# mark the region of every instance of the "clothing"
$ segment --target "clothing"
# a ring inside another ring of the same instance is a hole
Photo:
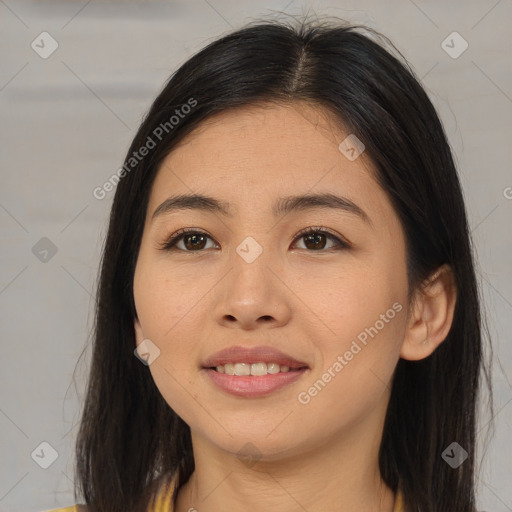
[[[174,512],[171,508],[171,497],[175,482],[174,480],[167,494],[161,493],[158,495],[155,507],[151,512]],[[398,491],[395,502],[395,506],[393,512],[404,512],[403,507],[403,500],[402,493]],[[82,510],[76,505],[70,507],[53,510],[47,512],[82,512]]]

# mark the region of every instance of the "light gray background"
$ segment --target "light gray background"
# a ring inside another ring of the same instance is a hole
[[[274,10],[300,15],[309,11],[370,25],[391,38],[413,66],[441,115],[458,163],[479,262],[479,277],[494,342],[495,430],[479,479],[479,509],[491,512],[512,511],[512,403],[512,342],[511,238],[512,186],[512,107],[511,38],[512,2],[508,0],[442,2],[421,0],[304,2],[284,0],[235,1],[223,0],[105,2],[96,0],[63,2],[0,0],[0,43],[1,165],[0,218],[1,239],[0,292],[2,356],[0,360],[0,512],[37,511],[72,504],[73,451],[79,407],[90,353],[87,349],[73,385],[73,371],[81,351],[88,346],[97,269],[113,191],[102,201],[93,198],[92,189],[102,185],[120,166],[141,118],[171,73],[190,55],[221,34]],[[42,59],[30,45],[45,30],[60,44],[50,58]],[[42,469],[30,455],[45,440],[58,452],[58,457],[48,469]],[[440,45],[455,30],[470,44],[467,50],[454,60]],[[31,250],[43,236],[51,240],[58,252],[43,263]],[[483,419],[479,440],[485,438],[487,417]]]

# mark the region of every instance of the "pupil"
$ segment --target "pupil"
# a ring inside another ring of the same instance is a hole
[[[314,240],[313,244],[315,244],[315,245],[319,243],[319,237],[324,237],[324,235],[319,233],[315,233],[317,234],[311,234],[306,236],[307,242],[306,240],[306,245],[308,248],[312,248],[308,245],[308,241],[313,240]],[[324,247],[319,247],[315,246],[314,249],[320,249]]]
[[[204,244],[204,238],[206,238],[202,235],[189,235],[186,237],[187,241],[194,240],[192,243],[191,247],[189,246],[191,245],[187,243],[187,248],[198,248],[203,248]],[[201,238],[202,238],[203,245],[201,245],[201,246],[196,243],[200,237]]]

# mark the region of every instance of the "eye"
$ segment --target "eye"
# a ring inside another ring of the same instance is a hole
[[[166,250],[180,250],[186,252],[199,252],[200,250],[205,248],[205,243],[206,239],[210,239],[212,238],[205,233],[196,229],[184,228],[175,233],[166,241],[162,244],[161,249]],[[185,248],[178,246],[183,240]]]
[[[340,249],[349,248],[350,246],[347,242],[343,241],[323,227],[310,227],[299,232],[294,241],[302,239],[305,240],[306,248],[315,251],[320,251],[325,248],[325,241],[328,239],[335,241],[334,247],[328,247],[328,249]]]
[[[204,232],[196,229],[184,228],[175,233],[161,245],[161,250],[180,250],[186,252],[200,252],[206,248],[206,244],[208,239],[212,240],[212,238]],[[334,242],[334,246],[326,249],[342,249],[351,247],[348,243],[342,240],[322,227],[310,227],[303,230],[295,237],[294,242],[301,239],[305,240],[306,249],[318,252],[326,248],[326,240],[329,239]],[[181,242],[185,245],[180,246]]]

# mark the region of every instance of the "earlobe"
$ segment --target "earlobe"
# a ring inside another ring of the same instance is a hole
[[[449,265],[445,264],[436,270],[422,286],[415,291],[413,302],[411,306],[411,311],[400,354],[401,358],[408,360],[420,360],[430,356],[445,339],[450,331],[454,314],[457,292],[453,273]]]

